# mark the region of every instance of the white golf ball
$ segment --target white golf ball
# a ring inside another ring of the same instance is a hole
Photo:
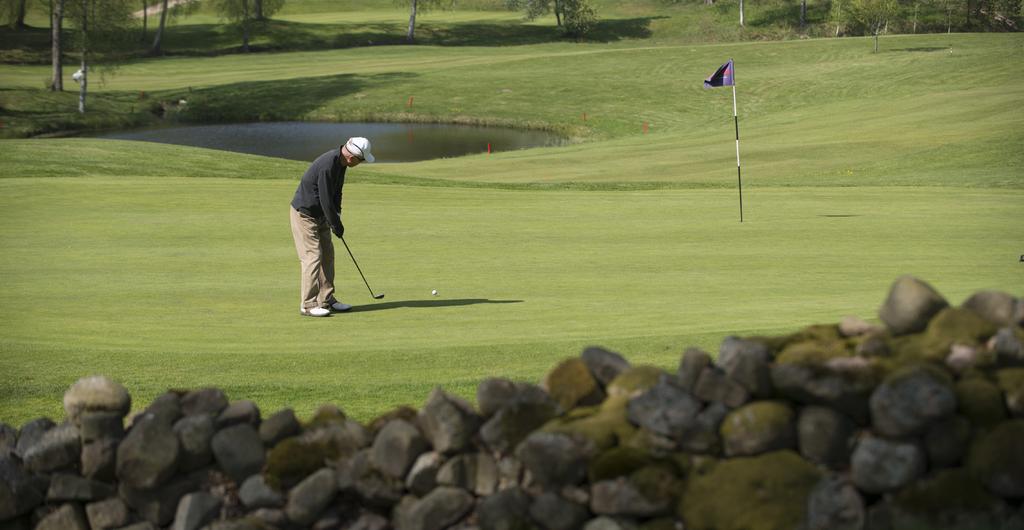
[[[438,295],[438,291],[435,289],[431,291],[432,296],[433,295],[436,296]]]

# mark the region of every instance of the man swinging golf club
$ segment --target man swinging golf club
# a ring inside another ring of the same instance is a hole
[[[351,307],[335,298],[334,275],[335,256],[331,233],[339,238],[343,238],[344,228],[341,219],[342,192],[347,168],[355,167],[363,161],[374,162],[370,141],[362,137],[352,137],[338,149],[333,149],[319,156],[304,173],[291,203],[290,220],[293,237],[301,266],[301,298],[300,313],[305,316],[325,317],[334,312],[348,311]]]

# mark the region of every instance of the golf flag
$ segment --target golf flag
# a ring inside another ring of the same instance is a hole
[[[704,80],[704,87],[705,89],[709,88],[727,86],[735,86],[734,77],[734,69],[733,60],[730,59],[729,61],[721,66],[711,76]]]
[[[738,122],[738,116],[736,98],[736,87],[734,75],[734,64],[732,58],[730,60],[717,69],[712,75],[705,79],[703,85],[705,89],[717,87],[732,86],[733,98],[734,121],[736,136],[736,151],[739,198],[740,222],[743,222],[742,182],[741,175]]]

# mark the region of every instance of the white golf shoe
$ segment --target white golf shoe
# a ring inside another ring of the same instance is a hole
[[[303,316],[320,317],[328,317],[331,313],[329,309],[318,307],[313,308],[307,309],[300,308],[300,312]]]
[[[329,309],[334,312],[344,312],[349,310],[353,307],[340,301],[336,301],[330,304]]]

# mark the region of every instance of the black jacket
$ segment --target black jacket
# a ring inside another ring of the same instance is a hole
[[[321,155],[315,160],[303,175],[291,203],[292,207],[301,212],[317,219],[326,219],[335,235],[341,237],[343,230],[341,219],[342,191],[347,167],[343,163],[339,147]]]

